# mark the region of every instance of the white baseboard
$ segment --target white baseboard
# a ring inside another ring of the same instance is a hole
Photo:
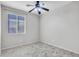
[[[57,47],[61,49],[69,51],[74,53],[79,54],[79,52],[70,50],[70,49],[57,45],[53,44],[49,42],[44,41],[40,41],[42,42],[49,45]]]
[[[9,49],[21,46],[26,45],[32,44],[37,42],[39,41],[36,41],[32,42],[28,42],[30,43],[22,42],[20,43],[22,44],[15,44],[12,46],[7,47],[0,49],[3,50]]]

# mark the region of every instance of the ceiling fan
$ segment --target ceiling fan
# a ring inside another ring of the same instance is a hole
[[[36,9],[37,9],[38,14],[41,14],[41,10],[49,11],[49,9],[47,8],[41,7],[45,4],[40,2],[41,1],[36,1],[36,4],[34,6],[35,6],[31,11],[30,9],[29,13]],[[28,4],[27,6],[33,6],[33,5]],[[42,4],[42,5],[41,6],[41,4]]]

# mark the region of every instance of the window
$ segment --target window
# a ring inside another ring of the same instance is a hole
[[[14,15],[8,14],[8,32],[11,33],[16,33],[16,16]]]
[[[22,16],[18,16],[10,14],[8,14],[8,33],[24,33],[24,17]]]
[[[23,31],[24,33],[24,17],[20,16],[18,16],[18,32],[22,33]]]

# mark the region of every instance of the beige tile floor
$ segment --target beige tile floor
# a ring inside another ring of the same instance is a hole
[[[27,45],[21,46],[18,47],[5,50],[2,50],[2,54],[1,57],[79,57],[79,55],[72,52],[67,51],[56,47],[45,44],[45,43],[38,42],[36,43]]]

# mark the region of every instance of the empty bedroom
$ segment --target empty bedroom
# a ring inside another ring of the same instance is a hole
[[[79,25],[79,1],[0,1],[0,57],[79,57]]]

